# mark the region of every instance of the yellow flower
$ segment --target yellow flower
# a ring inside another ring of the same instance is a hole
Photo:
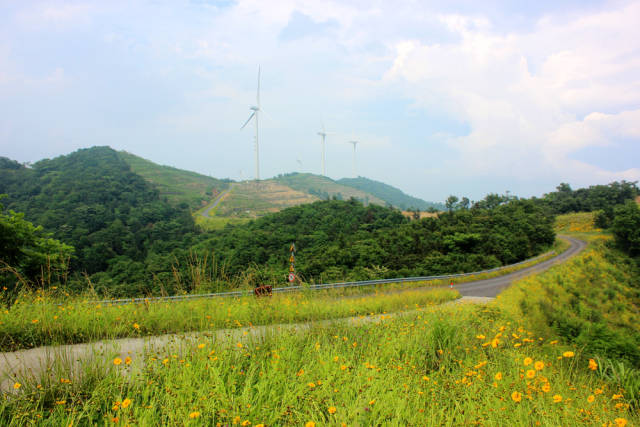
[[[340,368],[341,370],[345,370],[348,368],[344,365],[341,365]]]
[[[18,389],[22,386],[21,384],[16,382],[17,383],[14,383],[13,387],[14,389]]]
[[[429,377],[428,376],[424,376],[421,378],[425,381],[429,381]]]
[[[477,335],[476,338],[482,340],[484,340],[486,338],[485,335],[479,334],[481,335]]]
[[[551,387],[549,383],[545,383],[542,387],[542,391],[546,393],[550,391]]]
[[[241,426],[245,427],[250,425],[252,423],[248,420],[246,420],[242,422],[241,425]]]
[[[528,370],[526,374],[527,378],[531,379],[535,377],[536,373],[536,371],[534,370]]]
[[[39,322],[39,320],[38,319],[34,319],[30,322],[34,324],[35,324]]]
[[[131,364],[132,360],[131,357],[126,357],[124,361],[126,365],[127,365]]]
[[[315,422],[311,421],[308,421],[305,425],[305,427],[314,427],[316,426]]]
[[[590,404],[591,403],[595,400],[595,396],[594,395],[589,395],[591,396],[588,396],[587,400]]]
[[[512,400],[515,402],[520,402],[522,398],[522,394],[520,392],[516,391],[514,391],[511,395]]]
[[[329,414],[336,414],[334,413],[338,410],[333,406],[329,407],[328,410]]]
[[[376,399],[372,399],[374,400],[369,401],[369,405],[372,406],[373,406],[376,401]]]
[[[309,386],[307,387],[314,388],[316,387],[315,383],[311,382],[307,384]]]
[[[118,357],[117,357],[113,360],[113,364],[117,366],[118,366],[122,363],[122,359]]]
[[[539,371],[543,369],[545,365],[544,366],[544,362],[540,361],[536,361],[534,365],[534,368]]]
[[[201,344],[198,344],[197,348],[199,349],[203,349],[205,346],[205,344],[203,343],[199,343]]]
[[[239,342],[236,344],[238,348],[242,348],[243,346],[243,344]]]
[[[192,419],[194,419],[200,417],[201,413],[197,411],[196,411],[189,413],[189,418]]]
[[[166,365],[167,364],[169,363],[169,359],[167,358],[165,358],[162,362],[162,364]]]
[[[533,361],[533,359],[529,357],[526,357],[523,362],[524,364],[524,366],[526,366],[530,365]]]
[[[571,351],[566,351],[563,353],[563,357],[568,358],[574,357],[575,353]]]
[[[502,377],[503,377],[501,372],[497,372],[499,373],[495,374],[495,377],[494,375],[495,380],[499,380],[498,381],[502,379]]]
[[[300,369],[297,373],[296,375],[298,376],[302,376],[304,374],[304,370],[302,369]]]
[[[66,400],[62,400],[54,402],[58,405],[62,405],[66,404]]]
[[[616,400],[621,398],[624,396],[621,394],[615,394],[612,396],[612,400]]]
[[[140,325],[136,323],[134,323],[133,326],[134,329],[138,330],[140,329]]]
[[[123,400],[121,406],[122,408],[126,408],[131,405],[132,401],[131,399],[127,398]]]
[[[488,362],[486,361],[482,361],[484,362],[481,362],[474,366],[474,369],[480,369],[485,366]]]
[[[627,423],[627,420],[623,418],[616,418],[614,421],[616,425],[616,427],[625,427]]]
[[[593,359],[589,359],[589,363],[588,368],[591,370],[595,370],[599,367],[598,366],[597,362]]]
[[[263,423],[259,423],[261,424],[258,424],[254,427],[265,427]]]
[[[557,394],[553,396],[553,401],[556,403],[558,403],[562,401],[563,399],[561,395],[557,395]]]

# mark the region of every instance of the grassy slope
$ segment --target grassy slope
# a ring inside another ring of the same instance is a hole
[[[175,203],[186,203],[193,209],[198,209],[204,204],[213,199],[222,191],[228,187],[228,182],[196,173],[175,168],[156,164],[150,161],[126,152],[122,151],[118,153],[122,159],[126,161],[134,172],[141,176],[146,180],[156,185],[160,191],[162,196],[166,196],[169,201]]]
[[[363,177],[356,178],[344,178],[337,181],[337,183],[359,189],[371,194],[400,209],[406,210],[412,208],[422,210],[426,210],[432,207],[440,210],[444,210],[445,206],[441,203],[428,202],[423,200],[406,194],[400,190],[390,185]]]
[[[338,196],[342,197],[342,199],[347,200],[352,197],[370,203],[384,206],[387,203],[383,200],[359,189],[341,184],[327,177],[306,173],[296,173],[278,177],[274,180],[280,183],[302,192],[314,194],[322,194],[326,193],[329,197]]]

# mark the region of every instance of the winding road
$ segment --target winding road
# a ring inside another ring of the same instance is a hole
[[[229,188],[228,188],[218,195],[214,201],[208,206],[206,208],[200,215],[206,218],[211,218],[210,214],[211,210],[215,209],[218,205],[223,199],[233,188],[235,184],[236,183],[230,183]]]
[[[221,342],[235,342],[247,335],[255,337],[274,331],[303,331],[315,325],[341,321],[357,324],[377,320],[379,316],[359,316],[354,318],[338,319],[298,324],[270,325],[247,328],[223,329],[213,331],[176,334],[139,338],[128,338],[73,345],[49,346],[13,352],[0,353],[0,391],[12,391],[12,385],[18,379],[48,371],[55,373],[55,365],[63,372],[65,377],[71,377],[79,368],[79,361],[89,358],[101,358],[107,361],[116,356],[123,357],[130,356],[136,359],[147,351],[161,350],[167,347],[179,348],[185,344],[190,345],[204,338]],[[534,273],[542,272],[554,265],[563,262],[582,251],[588,245],[584,241],[566,236],[558,236],[570,243],[570,247],[559,255],[529,267],[498,277],[459,284],[453,287],[464,297],[457,302],[485,302],[491,300],[514,281]],[[430,290],[434,287],[406,289],[413,291],[420,289]],[[404,314],[401,312],[384,315],[386,317]]]

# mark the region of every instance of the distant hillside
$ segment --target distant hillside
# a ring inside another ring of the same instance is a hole
[[[195,211],[214,198],[221,192],[229,186],[229,180],[222,180],[210,177],[193,172],[179,169],[169,166],[159,165],[125,151],[119,151],[119,156],[130,166],[132,171],[157,187],[161,196],[165,197],[173,204],[185,203]]]
[[[444,211],[445,207],[442,203],[428,202],[418,198],[410,196],[398,189],[390,185],[363,177],[356,178],[344,178],[337,181],[337,183],[364,191],[402,210],[415,209],[423,211],[432,208]]]
[[[306,173],[291,173],[274,178],[275,181],[292,188],[318,197],[321,199],[329,199],[334,197],[340,200],[348,200],[352,197],[366,204],[374,204],[383,206],[387,204],[384,200],[360,189],[350,186],[344,185],[327,177]]]

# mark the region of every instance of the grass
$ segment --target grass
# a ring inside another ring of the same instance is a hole
[[[275,181],[299,191],[306,193],[340,197],[344,200],[348,200],[352,197],[369,203],[383,206],[387,205],[385,201],[369,193],[351,186],[341,184],[327,177],[306,173],[296,173],[275,178]]]
[[[105,305],[85,303],[80,299],[67,298],[59,299],[50,294],[25,295],[8,309],[0,313],[0,324],[3,332],[0,338],[0,351],[8,351],[54,344],[69,344],[124,337],[135,337],[192,331],[203,331],[222,328],[235,328],[247,325],[262,325],[311,321],[401,310],[441,303],[458,297],[458,292],[442,289],[429,292],[411,292],[379,298],[372,294],[350,299],[337,298],[329,293],[306,292],[287,295],[278,294],[266,299],[251,297],[139,304]]]
[[[140,175],[148,181],[156,185],[160,192],[161,196],[167,197],[170,202],[177,204],[185,202],[194,210],[198,209],[209,201],[214,199],[218,194],[228,187],[228,182],[196,173],[167,166],[158,165],[150,161],[126,152],[122,151],[118,153],[130,166],[132,171]]]
[[[255,425],[280,426],[323,425],[527,425],[537,424],[546,426],[599,425],[625,420],[632,424],[640,420],[631,412],[622,391],[606,381],[575,348],[540,338],[523,324],[505,320],[499,308],[460,305],[443,308],[429,308],[401,317],[379,316],[376,321],[352,325],[341,322],[318,326],[297,334],[279,333],[230,339],[202,336],[193,341],[180,341],[144,354],[133,355],[132,360],[101,359],[83,362],[81,375],[71,380],[64,362],[33,381],[16,382],[21,386],[0,403],[0,420],[3,425],[23,425],[40,422],[45,425]]]

